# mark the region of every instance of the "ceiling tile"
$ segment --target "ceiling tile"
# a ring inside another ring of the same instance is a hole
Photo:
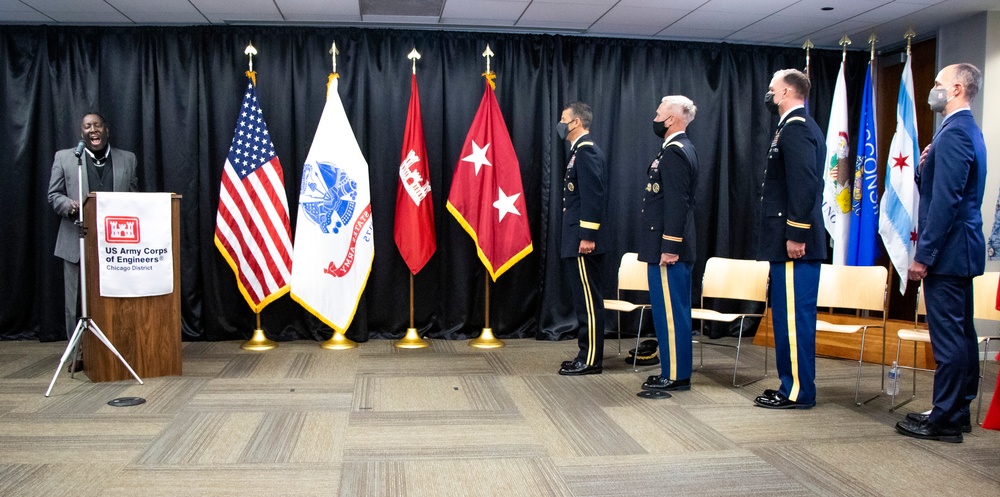
[[[792,16],[813,17],[824,20],[829,24],[861,14],[881,5],[891,3],[893,0],[801,0],[778,11],[782,15]],[[820,9],[833,6],[833,10],[825,11]]]
[[[762,19],[749,25],[746,29],[754,32],[771,33],[809,32],[824,28],[841,21],[843,19],[829,20],[821,19],[817,17],[801,17],[776,14]]]
[[[676,10],[683,10],[690,11],[695,9],[704,4],[706,0],[670,0],[668,4],[664,7],[664,0],[622,0],[616,4],[616,7],[644,7],[661,9],[666,8]]]
[[[49,18],[46,22],[53,20],[60,23],[83,24],[104,24],[113,23],[117,24],[130,23],[131,21],[102,0],[24,0],[24,4],[36,9]]]
[[[439,19],[437,16],[403,16],[381,15],[363,15],[362,18],[365,22],[380,24],[437,24]]]
[[[673,9],[625,6],[620,4],[608,12],[599,20],[595,26],[606,23],[620,25],[625,25],[634,23],[644,25],[659,25],[661,29],[672,24],[683,17],[689,11],[681,9]]]
[[[36,11],[29,9],[26,11],[13,11],[0,7],[0,21],[14,23],[51,23],[52,19]]]
[[[733,33],[733,30],[715,29],[709,29],[691,28],[677,27],[676,25],[666,28],[656,35],[659,38],[676,38],[706,40],[715,40],[722,39]]]
[[[516,26],[547,26],[584,29],[590,26],[608,11],[608,5],[582,4],[574,4],[570,6],[566,4],[533,1],[518,21]]]
[[[250,0],[190,0],[200,12],[212,22],[222,22],[229,21],[244,22],[263,21],[268,22],[283,21],[281,15],[274,3],[270,1]]]
[[[797,2],[798,0],[710,0],[698,8],[699,11],[725,12],[736,13],[746,13],[751,12],[755,15],[769,15]]]
[[[513,25],[521,15],[529,4],[529,0],[512,1],[470,0],[464,0],[460,2],[454,1],[446,2],[441,18],[443,22],[454,24],[474,24],[478,21],[490,26],[501,25]]]
[[[672,27],[695,29],[703,28],[707,29],[737,31],[744,28],[765,17],[763,14],[708,12],[703,12],[699,10],[690,13],[677,21]]]
[[[286,18],[296,17],[303,21],[302,16],[317,16],[319,20],[329,20],[333,18],[361,20],[360,8],[358,0],[274,0],[274,2]]]
[[[600,22],[589,28],[585,33],[590,34],[608,36],[626,36],[651,37],[655,35],[663,29],[663,25],[644,25],[631,23],[629,24],[620,24]]]

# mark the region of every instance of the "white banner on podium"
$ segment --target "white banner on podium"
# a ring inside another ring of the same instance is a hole
[[[171,193],[160,193],[97,192],[96,197],[97,255],[99,268],[100,294],[105,297],[138,297],[162,295],[173,293],[173,262],[171,224]]]

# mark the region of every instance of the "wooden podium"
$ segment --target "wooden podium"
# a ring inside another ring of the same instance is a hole
[[[100,296],[99,265],[103,259],[97,252],[96,203],[95,193],[91,193],[84,204],[86,232],[85,242],[88,309],[93,320],[140,378],[181,375],[180,271],[179,195],[171,195],[171,222],[173,265],[173,292],[167,295],[131,298],[113,298]],[[83,340],[84,371],[93,382],[130,380],[132,376],[111,351],[90,332],[85,332]]]

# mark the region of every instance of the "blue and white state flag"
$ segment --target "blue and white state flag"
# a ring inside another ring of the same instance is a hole
[[[877,136],[875,124],[875,113],[874,93],[872,83],[872,63],[869,61],[864,90],[855,167],[849,245],[847,255],[847,265],[858,266],[875,266],[879,211],[877,164]]]
[[[920,155],[918,142],[911,61],[908,55],[902,74],[897,103],[897,121],[895,133],[890,145],[886,168],[885,189],[880,206],[882,213],[879,224],[879,232],[888,255],[900,278],[900,293],[906,293],[908,267],[913,261],[916,247],[919,194],[914,178],[915,174],[914,167],[917,163]]]

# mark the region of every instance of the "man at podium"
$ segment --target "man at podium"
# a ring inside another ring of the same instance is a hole
[[[82,200],[78,198],[78,180],[82,182],[83,194],[101,191],[138,192],[138,183],[136,174],[137,160],[132,152],[112,148],[108,143],[109,129],[103,116],[94,111],[83,116],[81,124],[80,143],[76,148],[60,150],[55,154],[48,193],[48,201],[54,211],[61,219],[54,254],[64,260],[65,308],[65,319],[67,338],[71,338],[78,320],[79,270],[80,250],[78,229],[75,225]],[[78,160],[83,160],[82,176],[78,178]]]

